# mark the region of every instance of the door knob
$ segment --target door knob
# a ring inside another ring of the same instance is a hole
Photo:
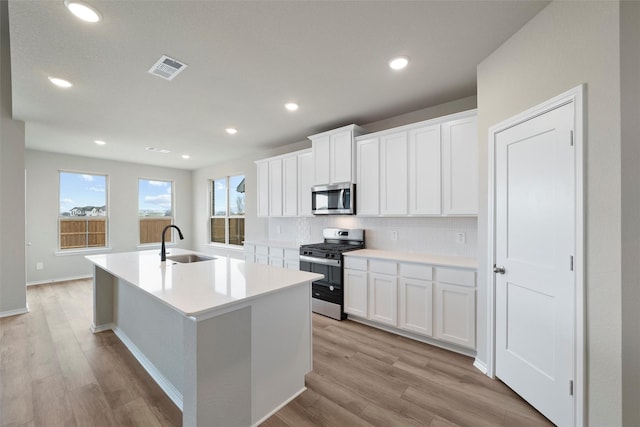
[[[494,273],[503,274],[505,274],[506,271],[504,267],[502,266],[498,266],[494,265],[493,270]]]

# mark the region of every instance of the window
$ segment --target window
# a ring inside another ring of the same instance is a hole
[[[170,181],[143,179],[139,179],[138,207],[139,223],[139,234],[140,244],[148,244],[161,242],[163,229],[168,225],[173,224],[173,201],[172,182]],[[167,233],[165,241],[168,242],[172,241],[172,233]]]
[[[212,180],[211,198],[210,242],[232,245],[243,245],[244,239],[245,190],[245,177],[241,175]]]
[[[59,171],[59,246],[60,250],[91,248],[107,247],[107,221],[108,217],[107,202],[107,175],[101,175],[87,174]]]

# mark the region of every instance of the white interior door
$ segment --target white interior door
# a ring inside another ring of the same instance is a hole
[[[558,426],[574,426],[574,409],[573,386],[575,367],[575,275],[573,264],[576,245],[576,214],[575,151],[572,139],[574,116],[574,103],[569,103],[500,132],[495,135],[495,214],[496,356],[496,375]]]

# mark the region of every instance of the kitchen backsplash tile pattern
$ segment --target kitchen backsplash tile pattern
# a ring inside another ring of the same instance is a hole
[[[317,217],[287,218],[269,218],[269,240],[295,242],[297,245],[322,241],[322,229],[329,227],[354,228],[363,228],[365,232],[366,247],[370,249],[377,249],[472,257],[477,257],[477,219],[470,217],[459,218],[455,217],[441,218],[374,218],[351,216],[321,216]]]

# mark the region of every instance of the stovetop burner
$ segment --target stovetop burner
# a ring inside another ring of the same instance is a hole
[[[330,252],[339,253],[346,251],[359,249],[363,248],[364,244],[355,244],[333,243],[318,243],[314,244],[301,245],[301,249],[324,251]]]

